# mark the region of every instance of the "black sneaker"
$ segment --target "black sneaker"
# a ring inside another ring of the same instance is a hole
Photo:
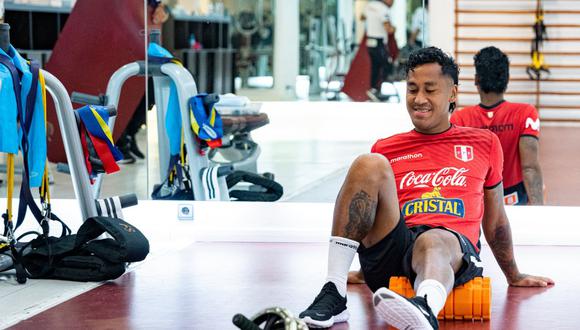
[[[311,328],[326,328],[330,327],[335,323],[343,322],[347,321],[350,316],[346,306],[347,299],[339,294],[334,283],[328,281],[323,287],[321,291],[310,306],[306,310],[299,314],[299,317]]]
[[[141,151],[138,146],[136,141],[135,136],[132,136],[128,135],[127,138],[129,142],[129,148],[131,153],[135,156],[140,159],[144,159],[146,157],[145,156]]]
[[[373,296],[373,302],[375,309],[379,316],[389,324],[399,329],[409,329],[434,330],[439,329],[437,318],[433,313],[427,304],[426,297],[414,297],[409,299],[401,296],[394,292],[384,287],[377,290]]]
[[[116,163],[121,164],[131,164],[136,162],[136,160],[135,158],[130,151],[128,145],[123,145],[125,146],[119,146],[119,150],[120,150],[123,156],[123,159],[120,160]]]

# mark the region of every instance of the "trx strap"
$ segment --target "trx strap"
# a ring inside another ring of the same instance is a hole
[[[199,94],[187,101],[190,114],[190,120],[192,129],[200,140],[203,141],[212,148],[216,148],[222,146],[223,126],[219,113],[215,110],[214,105],[220,98],[211,98],[206,94]],[[170,156],[178,154],[180,137],[182,126],[178,95],[177,90],[172,80],[170,86],[170,91],[165,120],[170,149]],[[156,43],[151,42],[148,47],[148,57],[150,62],[159,64],[172,63],[182,66],[182,63],[175,59],[171,53]]]
[[[41,213],[34,201],[30,192],[28,164],[28,153],[29,149],[28,140],[28,135],[30,128],[30,124],[33,112],[32,108],[29,108],[25,114],[22,108],[20,76],[16,68],[10,59],[4,55],[0,55],[0,64],[4,65],[10,71],[12,78],[18,112],[18,122],[20,122],[21,132],[21,148],[23,156],[23,162],[24,170],[22,174],[22,182],[20,194],[20,200],[18,217],[14,231],[19,227],[24,219],[27,207],[30,206],[31,211],[37,219],[42,217]],[[37,62],[31,61],[32,81],[32,86],[38,85],[38,74],[39,68]],[[28,107],[35,104],[36,100],[36,89],[31,88],[31,91],[28,95],[26,103]]]
[[[236,199],[239,201],[275,201],[281,198],[283,194],[283,187],[275,181],[258,174],[239,170],[231,173],[226,178],[228,189],[232,187],[241,181],[248,182],[261,187],[266,191],[232,190],[229,191],[229,196]]]
[[[207,101],[210,98],[208,94],[203,93],[190,98],[188,104],[190,115],[191,126],[197,137],[207,143],[212,148],[216,148],[222,146],[223,129],[223,125],[221,117],[215,108],[215,105],[219,99]]]
[[[26,274],[22,265],[21,247],[17,249],[17,243],[22,237],[32,233],[46,237],[48,236],[49,227],[48,220],[56,220],[63,225],[62,236],[71,230],[51,211],[48,184],[48,175],[46,159],[46,141],[42,144],[42,139],[46,140],[46,92],[44,79],[38,63],[34,61],[29,61],[30,77],[30,88],[26,96],[26,108],[22,108],[22,85],[21,80],[23,76],[8,56],[0,55],[0,63],[7,68],[11,75],[16,100],[17,114],[17,120],[20,124],[20,133],[21,137],[20,146],[23,157],[23,167],[18,216],[14,227],[11,220],[11,210],[5,215],[5,230],[12,238],[10,248],[18,282],[23,284],[26,280]],[[16,240],[14,233],[24,220],[28,208],[30,210],[42,229],[42,234],[31,232],[23,234]],[[40,195],[42,210],[37,206],[31,192],[31,178],[34,186],[40,186]],[[42,174],[39,178],[36,168],[42,164]],[[33,179],[31,176],[30,166],[35,167]],[[38,113],[38,106],[42,107],[42,113]],[[42,132],[38,131],[38,125],[42,125]],[[42,161],[29,161],[31,157]],[[32,146],[35,154],[30,153]],[[20,60],[16,52],[15,59]],[[38,91],[41,99],[37,100]],[[12,202],[10,197],[9,206]],[[12,161],[10,166],[14,166]]]
[[[169,141],[170,156],[178,155],[180,151],[180,145],[182,126],[178,95],[176,86],[173,81],[170,82],[168,103],[166,107],[165,122],[166,133]],[[161,64],[170,63],[174,63],[178,65],[183,65],[176,59],[175,59],[171,53],[159,45],[153,42],[151,42],[148,47],[148,58],[151,63]]]
[[[532,64],[526,68],[526,71],[531,80],[542,80],[542,73],[550,74],[548,66],[544,64],[544,56],[542,52],[543,44],[544,40],[548,40],[546,29],[544,22],[544,11],[540,0],[537,0],[537,4],[535,17],[535,21],[533,26],[535,38],[532,40],[531,55]]]
[[[100,106],[85,106],[76,110],[80,118],[79,127],[81,138],[81,142],[85,158],[85,162],[92,184],[98,173],[106,173],[108,174],[116,172],[120,169],[116,161],[123,159],[123,155],[114,144],[112,135],[107,124],[109,117],[104,107]]]
[[[22,182],[20,192],[20,197],[18,217],[14,227],[12,217],[12,200],[14,161],[14,155],[9,156],[9,182],[9,195],[7,213],[3,216],[5,229],[4,234],[13,256],[18,283],[25,283],[27,280],[20,261],[20,255],[16,249],[17,240],[14,236],[14,232],[23,222],[26,212],[28,206],[39,223],[41,223],[42,213],[35,203],[30,191],[29,180],[29,174],[28,153],[29,149],[28,140],[28,134],[30,130],[37,90],[34,86],[38,85],[38,76],[39,66],[35,61],[31,62],[32,79],[31,83],[31,87],[27,97],[26,108],[26,113],[23,112],[21,97],[21,88],[20,75],[9,57],[0,53],[0,63],[8,69],[12,77],[14,92],[16,100],[17,112],[17,119],[20,124],[21,140],[20,146],[22,151],[24,171],[22,173]]]
[[[151,197],[156,200],[190,200],[194,199],[193,190],[191,184],[191,178],[189,172],[189,168],[186,159],[186,152],[183,140],[183,134],[182,134],[180,155],[171,155],[166,178],[162,184],[155,184]]]

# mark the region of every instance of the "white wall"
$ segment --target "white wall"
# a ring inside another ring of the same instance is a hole
[[[299,0],[275,0],[274,5],[275,18],[274,21],[274,75],[274,91],[283,98],[287,98],[294,97],[296,81],[299,71]]]
[[[430,2],[428,10],[429,14],[429,28],[430,34],[429,39],[432,45],[438,47],[447,52],[453,54],[455,50],[454,47],[454,26],[455,22],[454,9],[454,0],[434,0]]]

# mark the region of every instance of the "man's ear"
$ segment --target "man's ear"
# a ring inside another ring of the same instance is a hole
[[[453,86],[449,100],[450,103],[452,103],[456,102],[458,93],[458,85],[453,85]]]
[[[480,80],[478,75],[476,73],[474,81],[474,85],[477,86],[479,85],[479,80]]]

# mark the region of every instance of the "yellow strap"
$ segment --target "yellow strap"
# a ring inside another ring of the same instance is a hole
[[[191,106],[189,106],[189,110],[191,127],[192,127],[193,131],[197,134],[199,134],[200,128],[200,127],[197,122],[193,114],[193,112]]]
[[[50,202],[49,180],[48,171],[48,159],[46,160],[42,183],[40,189],[40,195],[46,202]],[[41,69],[39,72],[39,82],[41,89],[41,93],[44,113],[45,125],[46,136],[48,136],[47,114],[46,99],[46,90],[45,79]]]
[[[212,107],[211,111],[210,114],[211,112],[210,125],[214,126],[213,125],[215,124],[216,116],[216,112],[215,107]]]
[[[103,131],[111,143],[114,144],[113,138],[108,126],[108,125],[102,118],[98,112],[91,106],[90,107],[90,108],[93,114],[100,126]]]
[[[180,150],[180,154],[181,164],[184,165],[186,164],[185,153],[184,133],[183,129],[182,128],[181,133],[181,137]]]
[[[7,218],[8,222],[12,222],[12,202],[14,187],[14,159],[15,155],[10,153],[7,156],[7,212]]]

